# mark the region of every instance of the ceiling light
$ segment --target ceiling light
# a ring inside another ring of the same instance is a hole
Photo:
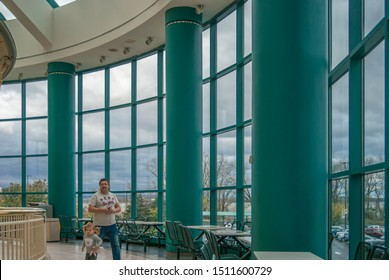
[[[23,74],[21,73],[19,73],[18,78],[20,80],[24,79],[23,78]]]
[[[75,68],[78,69],[82,66],[82,64],[78,62],[75,64]]]
[[[147,37],[146,42],[145,40],[146,45],[150,45],[152,43],[153,39],[151,37]]]
[[[126,55],[130,52],[130,48],[127,47],[123,49],[123,54]]]
[[[205,5],[199,4],[201,5],[197,5],[195,9],[197,14],[201,14],[203,12],[204,6]]]
[[[99,63],[104,63],[105,61],[105,56],[101,56],[99,61],[101,62]]]

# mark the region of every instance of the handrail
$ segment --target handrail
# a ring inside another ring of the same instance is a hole
[[[46,234],[45,209],[35,208],[11,207],[0,207],[0,260],[34,260],[46,258]]]

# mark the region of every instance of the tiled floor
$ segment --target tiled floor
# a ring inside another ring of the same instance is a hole
[[[86,254],[81,251],[82,240],[71,239],[66,243],[65,241],[57,242],[48,242],[47,245],[48,259],[55,260],[84,260]],[[125,250],[125,245],[123,243],[121,253],[121,260],[164,260],[169,259],[176,260],[176,253],[167,252],[164,247],[159,248],[156,246],[148,246],[146,254],[143,251],[143,244],[129,244],[129,250]],[[98,256],[98,260],[112,260],[112,255],[109,241],[108,243],[105,240],[102,246],[103,248]],[[186,253],[182,253],[180,259],[192,259],[191,255]]]

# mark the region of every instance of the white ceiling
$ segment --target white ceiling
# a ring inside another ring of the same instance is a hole
[[[58,8],[54,9],[44,0],[2,0],[5,6],[15,15],[16,19],[5,21],[15,41],[17,52],[17,59],[14,68],[5,80],[17,80],[22,75],[23,79],[27,79],[46,76],[48,62],[59,61],[82,65],[76,70],[79,71],[99,67],[129,58],[149,51],[165,44],[165,11],[170,8],[178,6],[188,6],[195,7],[199,5],[204,5],[203,14],[203,22],[208,21],[235,0],[219,0],[215,1],[197,0],[93,0],[79,0]],[[144,44],[148,36],[154,39],[150,45]],[[128,55],[123,53],[124,48],[130,48]],[[100,60],[101,56],[105,56],[105,60],[102,64]]]

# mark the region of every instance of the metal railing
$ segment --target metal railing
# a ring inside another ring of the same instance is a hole
[[[46,258],[46,235],[45,210],[37,208],[7,207],[0,207],[0,260],[37,260]]]

